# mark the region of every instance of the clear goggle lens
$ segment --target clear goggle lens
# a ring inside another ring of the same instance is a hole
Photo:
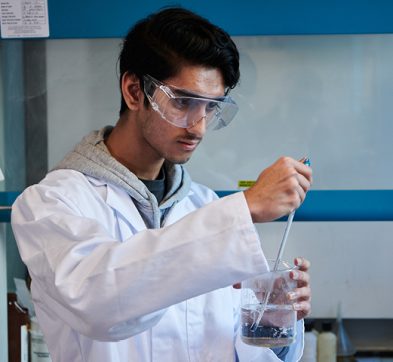
[[[227,96],[216,98],[212,98],[196,95],[188,91],[177,88],[173,86],[168,86],[148,75],[144,75],[144,91],[153,109],[160,114],[162,118],[176,127],[185,128],[191,128],[203,118],[205,118],[207,128],[217,130],[226,126],[232,121],[238,111],[238,107],[231,97]]]

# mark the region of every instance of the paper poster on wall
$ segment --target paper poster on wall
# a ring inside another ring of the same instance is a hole
[[[48,9],[47,0],[0,0],[1,32],[1,38],[34,38],[49,37]]]

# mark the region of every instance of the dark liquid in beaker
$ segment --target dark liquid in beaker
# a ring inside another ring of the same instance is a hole
[[[242,308],[242,339],[244,343],[256,346],[271,347],[283,347],[292,344],[295,340],[296,333],[295,328],[295,322],[294,317],[296,314],[291,307],[286,305],[280,306],[271,306],[267,305],[262,318],[258,326],[253,325],[253,323],[256,319],[256,313],[259,313],[255,306],[248,308]],[[271,320],[279,321],[280,326],[271,324]]]

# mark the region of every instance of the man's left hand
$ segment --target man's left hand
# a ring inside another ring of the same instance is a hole
[[[298,269],[290,272],[290,278],[297,281],[297,288],[292,292],[290,292],[289,296],[290,300],[294,302],[294,308],[297,312],[297,319],[299,320],[304,318],[311,313],[311,299],[310,276],[308,272],[310,265],[310,261],[306,259],[301,257],[296,257],[294,262]]]

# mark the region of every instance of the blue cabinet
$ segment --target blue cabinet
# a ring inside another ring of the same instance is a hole
[[[393,33],[393,2],[388,0],[316,0],[246,0],[242,1],[234,0],[214,0],[209,2],[205,0],[171,1],[125,1],[115,0],[111,2],[100,0],[90,0],[79,2],[63,0],[48,0],[50,38],[113,38],[122,37],[135,22],[152,12],[171,5],[180,5],[198,13],[225,29],[232,35],[264,35],[301,34],[342,34]]]

